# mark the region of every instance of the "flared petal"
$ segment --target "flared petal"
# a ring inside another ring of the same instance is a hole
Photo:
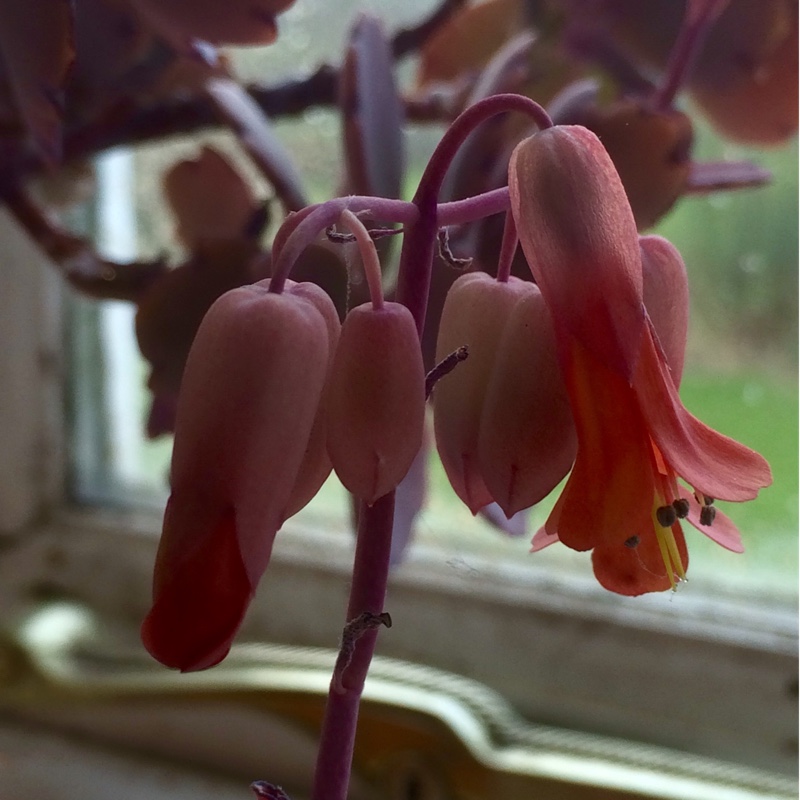
[[[559,541],[557,534],[549,532],[545,527],[541,527],[535,534],[531,542],[531,553],[538,552]]]
[[[599,583],[607,589],[616,593],[629,596],[636,596],[650,592],[668,590],[674,586],[675,575],[670,580],[657,537],[649,520],[642,520],[642,535],[636,540],[610,545],[603,545],[595,548],[592,554],[592,564]],[[688,566],[688,553],[685,540],[679,524],[674,524],[671,531],[681,559],[684,574]]]
[[[165,519],[165,530],[157,561],[153,606],[142,625],[141,636],[146,649],[162,664],[183,671],[191,671],[209,668],[225,658],[254,592],[239,549],[234,510],[230,507],[219,510],[215,518],[196,514],[190,538],[179,534],[178,539],[189,547],[177,547],[172,527],[186,521],[173,513],[177,502],[184,510],[192,508],[183,501],[171,498]]]
[[[692,487],[713,498],[735,501],[743,501],[755,498],[761,488],[768,486],[772,480],[769,465],[762,456],[734,440],[715,431],[690,414],[682,404],[668,367],[656,344],[653,333],[648,328],[634,379],[634,389],[649,432],[668,465]]]
[[[686,268],[680,253],[670,242],[659,236],[640,237],[639,244],[642,257],[644,300],[645,307],[657,338],[657,343],[665,358],[676,387],[680,385],[683,370],[689,323],[689,289]]]
[[[617,373],[629,380],[634,373],[645,325],[641,259],[635,222],[620,179],[606,150],[594,134],[579,126],[554,126],[524,140],[513,152],[509,167],[509,185],[511,206],[523,250],[556,324]]]
[[[703,534],[724,548],[735,553],[743,553],[745,550],[739,530],[730,518],[715,506],[713,523],[709,525],[700,523],[700,515],[701,507],[691,492],[687,492],[682,495],[689,503],[690,509],[687,521]]]

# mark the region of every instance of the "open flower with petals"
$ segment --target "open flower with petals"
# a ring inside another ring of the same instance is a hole
[[[594,134],[578,126],[555,126],[521,142],[512,156],[509,175],[512,208],[524,253],[553,317],[558,356],[568,393],[578,437],[578,454],[570,477],[542,531],[534,538],[534,550],[556,539],[576,550],[595,550],[594,570],[605,587],[627,595],[666,589],[685,576],[688,559],[678,519],[689,516],[706,533],[729,549],[741,549],[739,540],[728,520],[715,512],[712,498],[734,501],[752,500],[772,480],[768,464],[759,454],[704,425],[684,408],[676,391],[685,343],[687,293],[682,281],[652,279],[653,293],[646,289],[638,234],[626,195],[608,154]],[[656,273],[676,266],[677,254],[660,241],[644,245],[647,263]]]

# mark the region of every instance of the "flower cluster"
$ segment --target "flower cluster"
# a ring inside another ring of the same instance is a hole
[[[304,507],[315,495],[333,468],[346,488],[369,505],[393,490],[404,477],[421,446],[424,417],[425,379],[414,321],[405,306],[380,300],[353,308],[342,327],[332,300],[316,284],[287,282],[281,286],[267,280],[227,292],[212,305],[198,329],[182,378],[171,473],[171,488],[155,570],[153,606],[142,627],[144,645],[161,663],[183,670],[205,669],[225,657],[268,562],[276,533],[286,519]]]
[[[576,550],[591,550],[595,575],[606,588],[629,596],[673,587],[686,576],[688,557],[680,522],[685,519],[728,550],[742,551],[735,525],[713,506],[714,499],[746,501],[771,482],[769,466],[758,454],[705,426],[685,409],[678,396],[688,326],[688,286],[684,264],[673,246],[657,236],[640,237],[623,185],[604,147],[593,133],[579,126],[552,126],[523,141],[512,154],[509,171],[509,237],[518,237],[535,282],[477,272],[462,275],[449,291],[440,322],[438,360],[465,346],[470,356],[436,384],[434,421],[437,447],[453,488],[474,513],[495,502],[508,517],[544,499],[568,473],[568,481],[545,525],[533,538],[533,551],[559,541]],[[172,486],[155,573],[154,605],[143,626],[144,643],[160,661],[183,670],[209,667],[225,656],[266,566],[278,528],[313,497],[333,468],[347,490],[369,506],[393,491],[405,477],[423,442],[425,382],[415,317],[404,304],[383,301],[375,247],[355,215],[345,209],[341,216],[360,232],[360,246],[368,255],[372,301],[349,311],[342,326],[332,301],[317,285],[274,279],[229,291],[212,305],[194,340],[182,379],[172,469]]]

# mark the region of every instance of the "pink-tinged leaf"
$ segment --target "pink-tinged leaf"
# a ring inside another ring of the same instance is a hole
[[[555,124],[571,124],[576,119],[583,119],[591,108],[597,105],[600,89],[599,83],[593,79],[582,79],[571,83],[555,95],[547,107],[548,112]]]
[[[688,278],[684,262],[678,250],[664,238],[656,236],[646,236],[639,239],[643,269],[643,293],[645,307],[657,337],[657,342],[665,357],[676,387],[680,386],[683,371],[689,320],[689,293]]]
[[[624,378],[631,379],[638,356],[646,320],[642,300],[642,273],[636,226],[624,188],[607,152],[594,134],[579,126],[556,126],[536,133],[515,148],[509,167],[509,185],[512,210],[523,250],[556,324]]]
[[[370,15],[362,14],[357,20],[352,31],[340,78],[340,102],[343,112],[343,125],[349,189],[352,193],[385,197],[400,197],[405,164],[403,131],[404,113],[395,82],[391,43],[387,38],[380,20]]]
[[[742,501],[754,499],[760,489],[773,482],[769,465],[758,453],[708,427],[684,408],[666,363],[648,329],[632,385],[650,433],[668,465],[691,486],[709,496],[723,500]]]
[[[515,513],[509,519],[498,504],[493,502],[480,509],[479,514],[494,527],[513,538],[518,538],[523,536],[527,533],[528,527],[528,509]]]
[[[291,157],[274,133],[268,119],[254,100],[238,83],[230,79],[214,78],[206,84],[206,92],[223,118],[234,131],[256,165],[274,187],[277,194],[287,211],[295,211],[305,207],[308,203],[303,191],[302,182]]]
[[[692,492],[683,492],[681,496],[689,502],[690,509],[687,521],[698,530],[706,536],[724,548],[735,553],[743,553],[745,550],[739,530],[732,520],[715,506],[712,525],[701,524],[700,519],[701,506],[695,498]]]
[[[52,166],[61,160],[61,128],[64,102],[63,89],[67,74],[74,57],[72,5],[68,0],[35,0],[25,3],[14,0],[0,0],[0,52],[16,107],[41,157]]]
[[[773,179],[770,171],[751,162],[743,161],[734,162],[718,162],[692,163],[687,186],[687,193],[696,194],[704,194],[712,192],[756,187],[768,184]]]
[[[557,534],[549,532],[545,527],[541,527],[535,534],[531,542],[531,553],[538,552],[559,541]]]
[[[118,90],[135,86],[145,73],[152,78],[152,70],[146,68],[146,63],[152,59],[156,50],[161,50],[159,61],[162,69],[167,60],[171,60],[173,56],[170,48],[158,41],[150,26],[143,21],[139,13],[125,0],[81,0],[75,4],[75,34],[77,57],[72,78],[80,82],[82,94],[93,90]]]
[[[244,239],[247,226],[258,207],[258,203],[249,185],[224,155],[210,146],[204,146],[196,158],[179,162],[172,166],[164,177],[165,196],[177,219],[177,234],[189,251],[205,241]]]
[[[195,38],[217,45],[261,45],[273,43],[277,35],[277,15],[290,7],[295,0],[228,0],[222,3],[217,0],[129,0],[141,12],[162,35],[180,49],[185,49]]]
[[[203,670],[219,663],[228,652],[254,591],[246,571],[239,548],[234,510],[230,507],[210,515],[208,507],[190,497],[177,497],[173,495],[168,503],[156,567],[153,606],[143,623],[141,633],[143,643],[152,656],[165,665],[183,671]],[[175,528],[181,528],[178,540],[174,539]]]

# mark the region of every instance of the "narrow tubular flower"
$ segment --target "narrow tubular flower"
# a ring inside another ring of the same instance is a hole
[[[344,321],[327,392],[328,451],[336,474],[348,490],[370,505],[396,487],[407,473],[422,444],[425,408],[425,375],[415,322],[408,309],[399,303],[384,302],[379,309],[368,302],[351,310]]]
[[[653,315],[645,313],[643,263],[632,214],[620,181],[603,146],[593,134],[579,126],[558,126],[534,135],[517,147],[511,159],[509,177],[511,204],[525,255],[554,319],[557,350],[577,430],[578,452],[573,471],[542,532],[534,538],[534,550],[556,538],[576,550],[595,550],[595,571],[603,584],[614,591],[632,595],[671,587],[685,575],[688,560],[677,516],[663,510],[668,506],[682,508],[691,493],[677,484],[680,476],[705,502],[711,498],[740,501],[754,498],[772,480],[768,464],[759,454],[705,426],[683,407],[677,392],[685,340],[687,292],[681,281],[658,278],[647,292]],[[677,272],[676,255],[660,240],[644,244],[648,269]],[[715,538],[713,513],[696,514],[700,527]],[[737,539],[727,528],[719,543],[736,550]],[[624,560],[632,569],[621,569]]]
[[[480,470],[487,487],[508,518],[545,498],[567,474],[575,458],[577,445],[568,398],[558,364],[551,318],[538,287],[531,283],[523,283],[519,298],[512,309],[500,339],[482,410],[478,447]]]
[[[328,370],[331,330],[318,305],[331,302],[319,288],[288,283],[283,294],[269,293],[269,280],[233,290],[216,301],[202,321],[188,359],[179,396],[169,498],[154,574],[153,606],[142,626],[142,638],[150,654],[166,665],[186,671],[208,668],[224,658],[269,559],[275,535],[282,522],[300,472]]]
[[[468,358],[437,384],[434,393],[434,428],[437,448],[446,473],[455,492],[474,514],[494,500],[482,477],[478,456],[478,444],[484,401],[500,339],[510,313],[526,283],[516,278],[501,283],[482,271],[460,276],[448,292],[442,313],[437,344],[436,361],[440,361],[450,353],[463,346],[468,348]]]

